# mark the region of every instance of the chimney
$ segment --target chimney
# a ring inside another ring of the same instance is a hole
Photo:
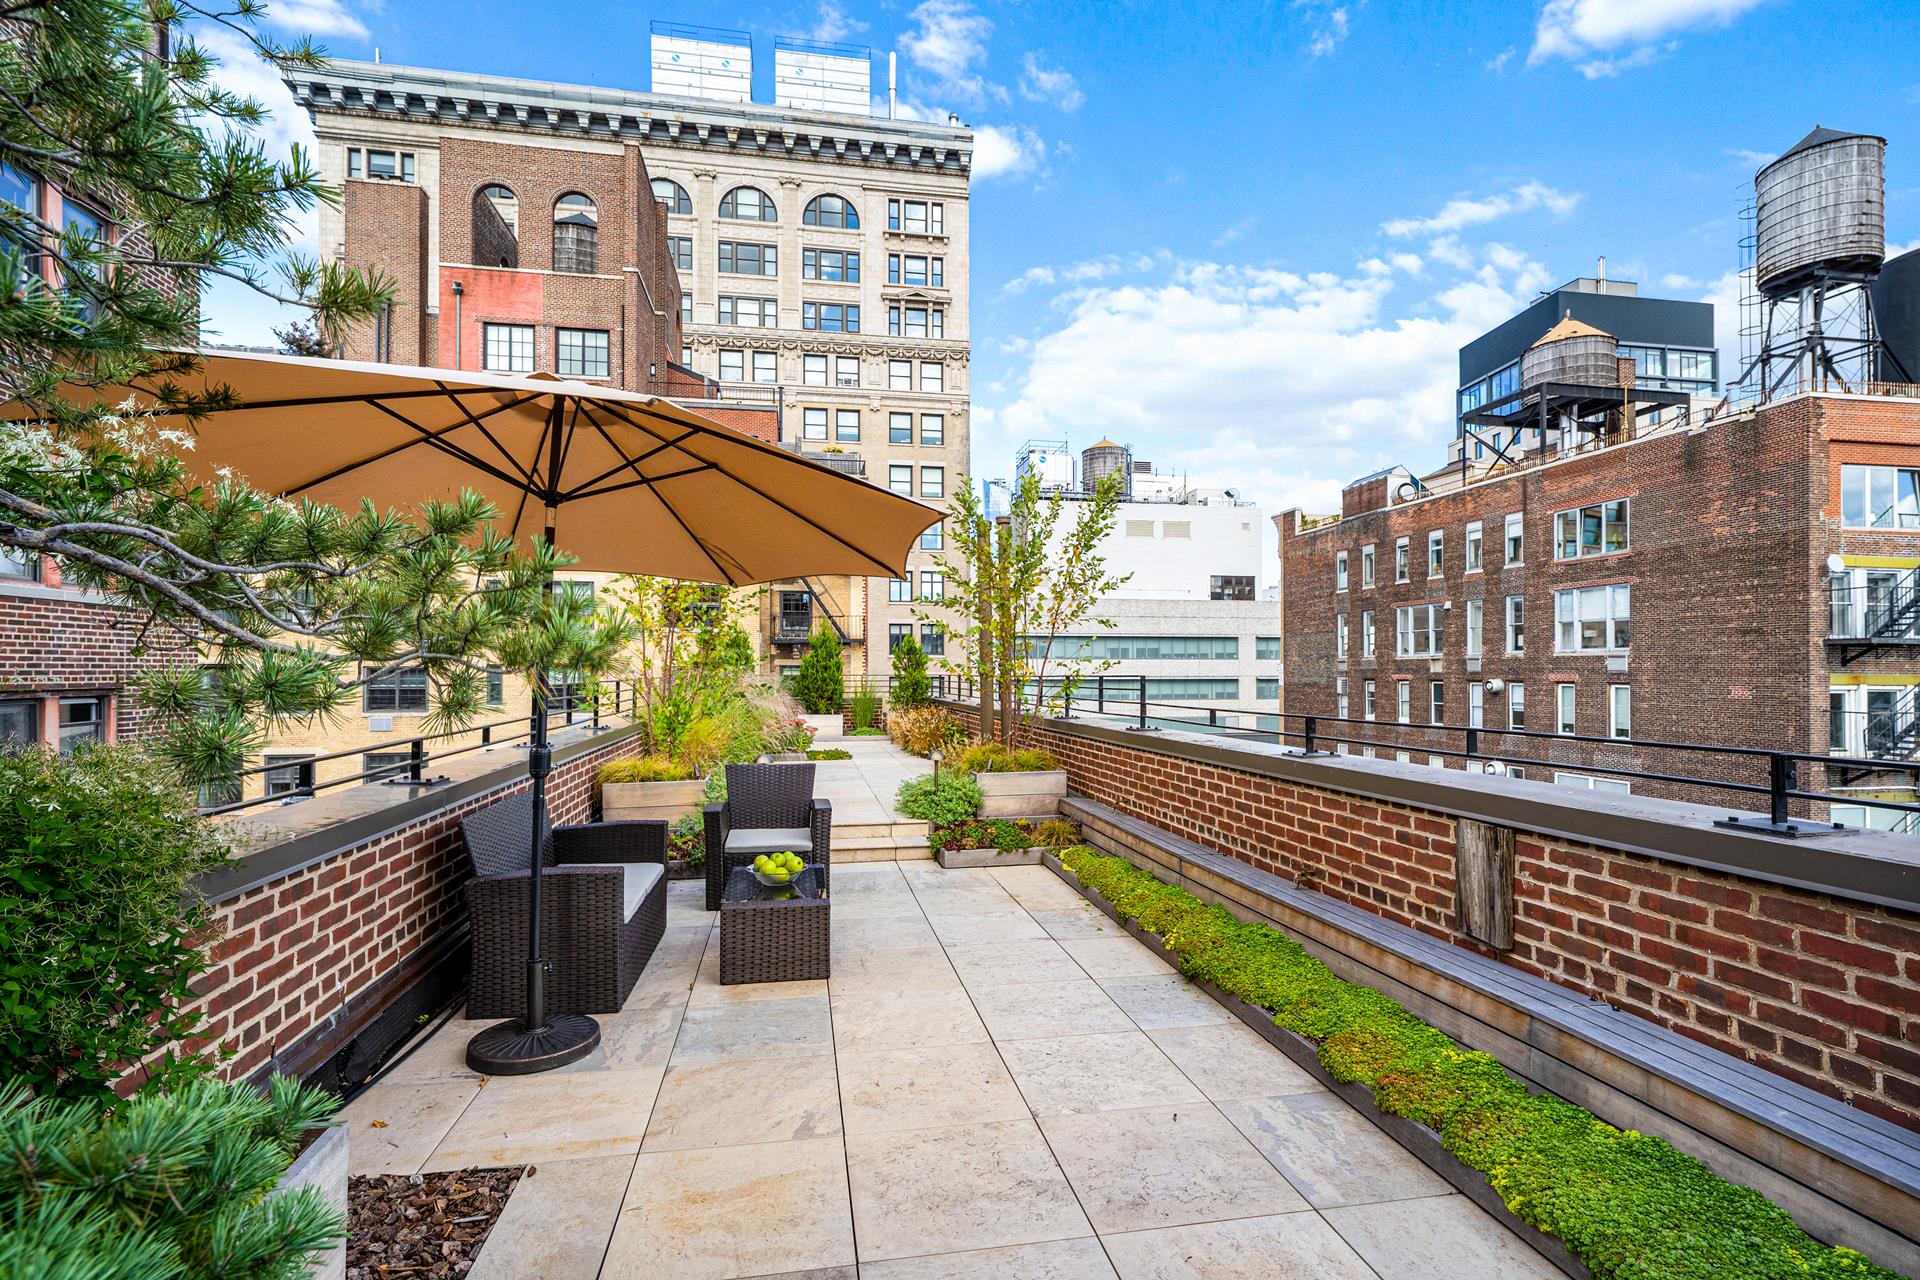
[[[1601,255],[1598,259],[1597,272],[1597,279],[1602,288],[1601,292],[1604,292],[1604,287],[1607,281],[1607,261],[1605,256]]]

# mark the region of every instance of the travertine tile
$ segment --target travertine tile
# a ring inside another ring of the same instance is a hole
[[[1150,1030],[1148,1036],[1209,1098],[1216,1101],[1322,1091],[1320,1083],[1254,1031],[1238,1021]]]
[[[1092,1232],[1038,1128],[1030,1119],[934,1129],[847,1135],[846,1144],[861,1262],[1086,1236]]]
[[[1009,910],[998,909],[990,913],[947,913],[928,910],[928,917],[940,941],[947,946],[960,946],[968,944],[1007,943],[1025,940],[1044,940],[1047,935],[1038,923],[1027,913],[1016,905]]]
[[[1308,1205],[1243,1136],[1210,1104],[1199,1102],[1173,1106],[1041,1117],[1042,1129],[1096,1230],[1103,1234],[1297,1211]]]
[[[1220,1109],[1317,1208],[1439,1195],[1450,1191],[1449,1185],[1335,1094],[1321,1092],[1220,1102]]]
[[[1073,888],[1046,866],[1018,866],[991,869],[990,873],[1008,894],[1029,910],[1068,909],[1085,906],[1085,899]]]
[[[469,1276],[469,1280],[595,1280],[627,1189],[635,1158],[628,1154],[595,1158],[557,1161],[536,1166],[522,1177],[492,1228]]]
[[[862,1280],[991,1280],[1116,1280],[1099,1239],[1084,1238],[861,1264]]]
[[[1204,1102],[1202,1095],[1142,1032],[1128,1032],[1003,1042],[998,1046],[1012,1075],[1035,1115],[1078,1113]]]
[[[645,1151],[740,1145],[773,1141],[794,1141],[834,1135],[842,1131],[834,1057],[817,1057],[670,1065],[662,1081],[641,1148]]]
[[[1206,992],[1177,975],[1154,977],[1107,979],[1100,984],[1105,991],[1138,1026],[1145,1030],[1239,1021]]]
[[[823,995],[809,998],[713,1004],[687,1008],[670,1061],[672,1065],[817,1056],[832,1052],[832,1035],[828,1001]]]
[[[931,947],[937,945],[937,938],[931,926],[915,904],[909,913],[842,918],[840,900],[836,894],[832,911],[831,949],[835,959],[873,951]]]
[[[950,1126],[1027,1118],[1029,1110],[992,1044],[964,1044],[839,1054],[838,1065],[846,1131],[850,1134]]]
[[[493,1077],[447,1133],[423,1166],[425,1171],[498,1166],[633,1153],[639,1149],[662,1072],[654,1070],[559,1073],[519,1077]]]
[[[1322,1215],[1384,1280],[1558,1280],[1562,1273],[1488,1214],[1459,1194],[1329,1209]]]
[[[1171,966],[1135,939],[1116,929],[1115,936],[1064,940],[1061,946],[1094,978],[1101,981],[1118,978],[1168,975],[1174,972]]]
[[[961,984],[941,946],[933,945],[835,957],[829,988],[834,996],[855,992],[960,990]]]
[[[1334,1231],[1314,1213],[1304,1212],[1108,1235],[1102,1240],[1122,1280],[1376,1280],[1374,1274]]]
[[[996,1041],[1134,1030],[1134,1024],[1097,984],[1087,979],[1070,981],[969,987],[977,1009]]]
[[[720,947],[717,943],[708,948],[701,962],[698,979],[691,993],[689,1003],[692,1008],[715,1004],[825,997],[828,991],[827,980],[821,979],[759,983],[739,983],[727,985],[721,983]]]
[[[715,1280],[852,1266],[855,1258],[842,1139],[835,1137],[735,1147],[641,1153],[601,1273],[602,1280]]]
[[[933,991],[872,991],[832,996],[831,1003],[836,1048],[842,1054],[882,1048],[905,1048],[985,1042],[990,1038],[968,995],[961,989]]]
[[[1050,939],[1042,938],[1016,941],[994,942],[948,946],[948,956],[963,983],[970,987],[1078,980],[1087,976],[1058,944]]]
[[[1084,905],[1080,907],[1056,909],[1034,909],[1029,913],[1051,938],[1062,941],[1092,938],[1109,938],[1125,935],[1111,919],[1096,909]]]
[[[482,1089],[482,1081],[478,1077],[409,1083],[379,1082],[359,1095],[338,1116],[349,1128],[349,1167],[352,1174],[412,1174],[417,1172]]]

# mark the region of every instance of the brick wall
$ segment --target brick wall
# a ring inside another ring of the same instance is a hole
[[[214,967],[194,985],[208,1022],[194,1049],[216,1043],[236,1051],[223,1070],[230,1078],[250,1078],[271,1065],[312,1061],[328,1052],[348,1020],[368,1012],[358,1004],[377,985],[403,971],[465,917],[464,885],[469,873],[456,828],[462,819],[531,785],[523,778],[442,809],[216,905],[219,935],[208,950]],[[628,737],[556,765],[548,790],[554,824],[584,821],[590,814],[593,773],[600,763],[635,753],[637,738]]]
[[[114,736],[122,741],[139,737],[149,717],[128,688],[141,672],[196,661],[189,647],[163,628],[148,633],[136,615],[118,606],[90,602],[78,592],[62,592],[57,599],[0,592],[0,699],[39,698],[60,695],[113,697]]]
[[[1920,915],[1522,831],[1516,833],[1516,946],[1501,961],[1595,997],[1909,1128],[1920,1129]],[[1072,790],[1274,874],[1482,954],[1497,954],[1455,928],[1455,819],[1445,813],[1389,803],[1085,735],[1042,722],[1033,737],[1063,760]],[[953,706],[970,724],[973,712]]]
[[[385,322],[368,321],[351,326],[343,342],[349,357],[405,364],[435,364],[435,342],[426,308],[432,300],[427,245],[427,193],[412,183],[355,179],[344,186],[344,213],[349,225],[360,229],[348,260],[354,266],[377,271],[391,281],[396,292],[392,310]]]

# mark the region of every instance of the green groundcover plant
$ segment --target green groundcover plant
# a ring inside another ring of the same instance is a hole
[[[1272,1013],[1275,1024],[1319,1043],[1318,1060],[1335,1079],[1371,1087],[1376,1106],[1436,1130],[1449,1152],[1483,1175],[1517,1217],[1562,1240],[1599,1280],[1903,1280],[1856,1252],[1814,1241],[1780,1208],[1752,1189],[1729,1182],[1659,1138],[1610,1126],[1579,1107],[1549,1095],[1534,1096],[1489,1054],[1466,1050],[1376,989],[1345,981],[1272,926],[1246,922],[1119,859],[1083,846],[1064,851],[1062,864],[1143,928],[1161,938],[1184,973]]]
[[[902,814],[931,822],[937,827],[950,826],[974,817],[983,803],[981,788],[970,776],[950,770],[941,773],[920,776],[903,783],[897,791],[896,806]]]

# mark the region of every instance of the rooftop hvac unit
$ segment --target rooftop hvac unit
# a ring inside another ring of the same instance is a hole
[[[725,102],[745,103],[751,101],[752,77],[751,36],[746,32],[655,21],[651,26],[651,86],[653,93]]]
[[[869,115],[872,109],[870,50],[864,47],[782,37],[775,39],[775,101],[779,106],[841,114]]]

